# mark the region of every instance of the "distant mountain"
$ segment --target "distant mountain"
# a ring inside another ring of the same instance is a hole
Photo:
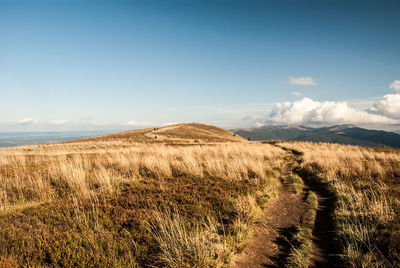
[[[378,146],[400,148],[400,134],[396,133],[379,130],[370,130],[351,125],[338,125],[329,127],[317,128],[312,128],[304,126],[292,125],[282,126],[268,125],[263,127],[244,129],[234,129],[233,132],[245,138],[249,138],[252,140],[294,140],[303,141],[326,142],[352,145],[367,146]]]

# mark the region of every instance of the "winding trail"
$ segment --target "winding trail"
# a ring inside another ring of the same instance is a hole
[[[295,166],[292,162],[288,162],[288,164],[283,168],[281,176],[281,184],[279,188],[277,197],[269,201],[263,215],[260,220],[262,222],[254,228],[248,244],[244,251],[238,257],[235,266],[239,268],[258,267],[283,267],[290,252],[291,246],[290,241],[295,230],[295,226],[299,223],[306,208],[306,204],[303,199],[303,195],[296,195],[290,191],[288,187],[284,182],[284,177],[291,173]]]
[[[340,252],[340,247],[336,237],[334,216],[333,215],[337,199],[334,193],[330,189],[329,184],[320,180],[313,174],[302,167],[303,159],[302,160],[303,153],[277,145],[275,145],[290,153],[292,160],[296,165],[292,170],[301,177],[306,186],[304,190],[307,191],[312,191],[318,196],[318,206],[312,236],[312,248],[310,256],[310,263],[309,267],[344,267],[339,256]]]
[[[270,200],[268,205],[262,218],[262,224],[256,226],[253,232],[252,237],[244,252],[240,255],[236,263],[236,267],[244,268],[251,267],[283,267],[290,250],[291,246],[289,242],[294,231],[294,226],[299,223],[305,208],[305,204],[301,197],[296,196],[282,185],[279,190],[279,194],[277,198]]]
[[[287,163],[284,169],[282,170],[281,181],[284,182],[284,177],[293,172],[299,175],[303,180],[305,185],[301,194],[297,195],[293,194],[284,183],[280,186],[278,196],[269,202],[261,219],[261,224],[255,227],[248,244],[244,251],[238,257],[234,266],[239,268],[256,267],[285,267],[287,258],[291,249],[291,242],[292,236],[295,231],[295,227],[300,221],[307,207],[303,197],[311,190],[317,194],[319,203],[313,233],[309,267],[343,267],[338,256],[338,247],[335,235],[335,228],[333,216],[333,212],[336,200],[334,193],[330,191],[327,184],[315,179],[314,175],[309,173],[301,167],[302,159],[302,153],[274,144],[288,152]]]
[[[339,251],[340,248],[336,239],[335,230],[335,224],[333,216],[336,200],[334,193],[330,191],[327,184],[313,179],[313,175],[300,168],[296,168],[296,172],[303,180],[307,186],[307,188],[317,194],[318,200],[318,205],[314,228],[313,231],[311,256],[310,261],[310,267],[344,267],[339,257],[340,252]]]

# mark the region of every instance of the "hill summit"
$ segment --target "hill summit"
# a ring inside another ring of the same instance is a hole
[[[246,140],[230,131],[217,127],[199,123],[182,123],[167,126],[125,131],[98,136],[80,140],[81,141],[107,141],[120,140],[136,142],[148,142],[185,143],[194,143],[217,142],[241,142]]]

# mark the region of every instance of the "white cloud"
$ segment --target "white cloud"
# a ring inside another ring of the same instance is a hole
[[[255,122],[255,126],[257,127],[261,127],[265,125],[264,123],[260,122],[256,121],[258,122]]]
[[[131,126],[151,126],[155,125],[155,124],[151,122],[141,121],[135,121],[134,120],[127,122],[126,125]]]
[[[316,83],[312,77],[290,77],[289,79],[289,83],[291,84],[298,85],[316,85]]]
[[[389,87],[394,90],[399,91],[400,91],[400,80],[394,80],[390,85]]]
[[[33,119],[29,117],[25,117],[25,118],[19,120],[15,122],[16,124],[21,125],[27,125],[35,123],[39,122],[38,121]]]
[[[315,101],[309,98],[304,98],[298,101],[290,102],[276,103],[268,117],[269,122],[292,124],[319,124],[323,125],[336,124],[345,124],[343,123],[365,125],[372,124],[379,125],[400,123],[398,121],[379,114],[375,114],[370,112],[353,108],[348,106],[347,102],[341,102],[327,101],[321,102]]]
[[[295,96],[301,96],[302,94],[300,92],[294,91],[291,93]]]
[[[68,121],[68,120],[63,119],[60,119],[56,120],[52,120],[51,119],[50,124],[55,125],[63,125],[69,122]]]
[[[396,119],[400,119],[400,94],[389,94],[384,96],[379,100],[380,101],[375,102],[371,108],[369,108],[369,111],[373,113],[378,114],[392,118]]]

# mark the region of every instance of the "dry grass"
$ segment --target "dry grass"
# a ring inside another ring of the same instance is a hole
[[[0,255],[4,256],[2,262],[18,263],[19,265],[84,266],[108,265],[113,266],[160,265],[180,267],[187,265],[201,267],[227,265],[233,252],[242,250],[249,226],[253,223],[260,206],[273,194],[276,182],[275,173],[283,163],[283,151],[267,144],[231,143],[209,144],[187,146],[135,143],[123,139],[110,141],[91,141],[0,149]],[[207,238],[214,237],[210,240],[204,240],[204,234]]]
[[[113,133],[91,138],[84,139],[83,142],[88,141],[113,141],[117,140],[152,143],[162,143],[189,144],[230,142],[246,142],[247,140],[227,130],[213,126],[199,123],[182,123],[159,128],[151,128]]]
[[[188,226],[178,211],[168,212],[156,212],[154,220],[150,225],[150,230],[154,235],[158,243],[161,250],[157,257],[157,264],[163,266],[179,268],[180,267],[217,267],[229,262],[229,258],[232,253],[227,245],[226,237],[218,235],[218,224],[209,219],[207,219],[202,222],[197,223],[193,226]]]
[[[318,199],[317,195],[313,192],[309,192],[307,196],[306,201],[307,206],[306,211],[302,218],[301,222],[296,226],[296,231],[293,236],[292,241],[292,247],[288,257],[288,262],[286,266],[295,268],[305,268],[309,267],[312,248],[312,234],[315,222],[317,207],[318,209]]]
[[[286,176],[283,177],[283,180],[285,184],[287,184],[290,189],[293,193],[297,195],[301,194],[304,186],[304,182],[303,181],[297,174],[291,173]]]
[[[161,188],[164,178],[175,176],[195,176],[200,179],[208,176],[234,180],[242,180],[256,178],[262,178],[275,167],[281,164],[282,151],[271,146],[256,144],[239,144],[235,143],[218,145],[188,146],[147,145],[139,144],[128,146],[117,142],[110,144],[106,147],[95,142],[89,143],[54,145],[34,147],[21,147],[13,149],[0,149],[0,209],[4,211],[21,204],[29,202],[44,202],[62,197],[71,194],[81,199],[85,199],[105,193],[111,194],[124,182],[131,182],[140,177],[149,177],[159,178]]]
[[[279,145],[305,153],[304,158],[303,168],[315,175],[318,179],[327,181],[336,194],[338,199],[335,210],[335,216],[339,238],[343,246],[343,259],[349,266],[358,267],[369,267],[396,266],[400,265],[400,246],[398,242],[400,237],[400,204],[399,200],[400,194],[400,150],[384,150],[332,144],[300,142],[287,142]]]

